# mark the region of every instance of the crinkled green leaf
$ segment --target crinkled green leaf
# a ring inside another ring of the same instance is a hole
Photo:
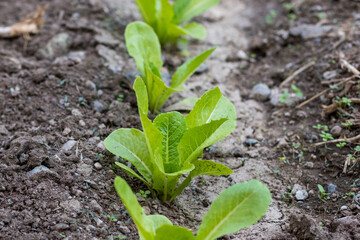
[[[213,144],[217,141],[221,139],[218,135],[214,135],[217,131],[223,124],[227,122],[227,119],[222,119],[220,120],[216,120],[206,124],[196,127],[188,129],[183,136],[179,144],[178,149],[181,163],[183,164],[188,163],[192,163],[202,153],[203,149]]]
[[[189,128],[199,126],[212,121],[221,119],[225,118],[231,120],[231,124],[229,124],[229,128],[231,125],[231,128],[235,127],[236,111],[234,105],[227,99],[223,96],[218,87],[217,87],[212,90],[208,91],[203,95],[199,101],[197,101],[193,109],[186,117],[186,121]]]
[[[125,33],[126,47],[130,55],[135,59],[137,67],[139,71],[144,78],[145,74],[145,70],[144,67],[153,64],[157,69],[161,69],[163,64],[161,58],[161,48],[159,43],[158,38],[153,30],[150,26],[145,23],[137,21],[129,24],[126,28]]]
[[[108,151],[129,161],[134,165],[139,172],[146,180],[146,181],[151,182],[153,165],[151,161],[145,138],[144,133],[136,129],[121,128],[113,132],[105,139],[104,144]]]
[[[131,189],[124,179],[116,177],[114,182],[115,188],[117,192],[123,203],[127,209],[135,224],[136,225],[141,239],[150,240],[154,239],[154,224],[152,220],[146,216],[143,208],[141,207]]]
[[[208,160],[197,160],[193,162],[195,169],[190,173],[192,178],[193,178],[200,175],[229,175],[233,173],[233,171],[229,168],[220,163],[218,163]]]
[[[145,22],[149,24],[150,25],[154,24],[156,22],[156,18],[155,3],[157,0],[136,0],[136,4]]]
[[[212,53],[216,48],[212,48],[204,52],[199,55],[188,60],[182,65],[178,68],[177,69],[172,78],[171,83],[171,87],[175,88],[179,86],[185,82],[196,70]]]
[[[196,39],[203,39],[207,36],[207,32],[205,27],[201,24],[193,22],[182,27],[183,31],[187,34],[184,34],[192,37]]]
[[[195,238],[192,232],[189,230],[185,228],[177,226],[169,225],[163,225],[163,226],[159,228],[156,230],[156,234],[155,236],[156,240],[190,240],[195,239]]]
[[[145,84],[141,78],[142,77],[137,77],[134,83],[133,87],[135,91],[138,105],[139,113],[146,141],[151,161],[156,164],[156,165],[160,171],[164,172],[164,168],[162,160],[162,140],[163,136],[160,131],[156,128],[148,117],[148,99],[147,90]]]
[[[191,0],[191,2],[188,6],[187,4],[186,10],[178,11],[177,12],[178,14],[176,18],[178,21],[179,22],[185,22],[190,20],[194,17],[199,15],[207,10],[212,7],[218,4],[219,2],[219,0]],[[178,0],[175,2],[181,1],[183,0]]]
[[[257,180],[252,180],[247,182],[237,184],[230,187],[221,193],[218,198],[214,200],[208,212],[204,217],[197,233],[197,239],[208,240],[213,240],[230,233],[234,233],[243,228],[250,226],[259,220],[266,212],[271,202],[271,196],[270,192],[266,186]]]
[[[153,123],[161,132],[163,136],[162,145],[162,155],[164,166],[165,172],[168,173],[179,171],[181,168],[179,160],[179,155],[177,147],[183,135],[186,130],[186,122],[184,116],[178,112],[169,112],[171,113],[166,113],[158,115],[155,119]]]

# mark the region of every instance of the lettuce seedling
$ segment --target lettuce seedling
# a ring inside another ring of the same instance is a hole
[[[234,233],[255,223],[266,213],[271,201],[271,196],[270,192],[266,186],[257,180],[253,180],[246,182],[236,184],[223,191],[213,202],[208,212],[203,218],[202,222],[195,237],[189,229],[173,225],[169,219],[162,215],[146,215],[126,181],[116,176],[114,184],[117,192],[137,227],[140,239],[153,240],[168,240],[170,235],[172,240],[213,240],[230,233]]]
[[[153,194],[157,194],[158,198],[164,201],[172,201],[176,196],[180,194],[185,187],[190,184],[192,178],[201,175],[228,175],[232,173],[232,170],[222,164],[207,160],[199,160],[203,153],[203,149],[211,145],[230,134],[234,130],[236,123],[236,115],[235,108],[232,103],[223,96],[218,88],[206,92],[196,103],[193,109],[186,117],[175,111],[158,115],[153,122],[148,118],[148,98],[145,85],[140,76],[135,81],[134,85],[143,132],[136,129],[121,128],[111,133],[104,141],[105,146],[110,152],[127,160],[133,164],[137,171],[136,172],[122,163],[116,162],[115,164],[124,170],[130,175],[139,179],[146,184]],[[180,177],[185,174],[188,174],[187,178],[177,187]]]
[[[194,17],[204,12],[210,8],[218,4],[220,0],[176,0],[173,5],[167,0],[136,0],[136,3],[144,21],[152,27],[157,35],[162,45],[168,43],[174,44],[180,36],[188,35],[196,39],[202,39],[206,37],[206,30],[204,26],[198,23],[193,22],[180,26],[184,23],[189,21]]]
[[[171,86],[167,86],[162,80],[162,77],[160,71],[163,65],[161,58],[161,48],[157,37],[151,27],[145,23],[141,22],[133,22],[127,26],[125,32],[126,46],[129,53],[135,60],[138,70],[143,78],[146,85],[149,98],[149,108],[151,112],[159,111],[162,106],[171,95],[172,93],[185,90],[183,84],[196,70],[211,54],[215,49],[215,47],[206,51],[195,57],[189,59],[176,70],[171,80]]]

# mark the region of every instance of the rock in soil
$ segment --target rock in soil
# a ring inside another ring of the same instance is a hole
[[[271,92],[271,91],[267,85],[265,84],[260,83],[260,84],[255,85],[252,89],[251,93],[251,97],[259,101],[263,101],[262,102],[266,101],[270,98]]]
[[[38,56],[45,59],[53,59],[56,57],[63,55],[67,53],[71,43],[70,35],[67,33],[61,33],[57,35],[56,35],[47,43],[45,47],[38,50]]]
[[[295,196],[298,201],[302,201],[308,198],[308,194],[306,190],[300,190],[296,192]]]

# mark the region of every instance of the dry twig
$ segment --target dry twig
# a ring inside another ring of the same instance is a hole
[[[345,138],[332,140],[325,142],[321,142],[313,144],[312,143],[312,147],[313,145],[314,147],[323,145],[331,143],[347,142],[352,142],[358,140],[360,140],[360,135],[357,135],[357,136],[350,138]]]
[[[296,71],[282,82],[280,85],[280,88],[284,86],[286,84],[290,82],[298,75],[307,69],[315,64],[315,61],[312,61],[302,67]]]
[[[44,25],[44,12],[47,7],[47,5],[46,5],[42,7],[38,7],[37,10],[32,13],[28,14],[25,18],[18,22],[10,26],[4,27],[0,27],[0,37],[5,38],[20,36],[24,36],[24,38],[29,39],[30,39],[30,34],[39,32],[41,27]]]

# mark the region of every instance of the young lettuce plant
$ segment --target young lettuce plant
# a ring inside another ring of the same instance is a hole
[[[157,194],[158,198],[164,201],[171,201],[182,192],[185,187],[190,184],[192,178],[201,175],[228,175],[232,173],[232,170],[222,164],[207,160],[198,160],[202,155],[203,149],[211,145],[230,134],[234,130],[236,123],[236,113],[233,104],[223,96],[218,88],[206,92],[196,103],[193,109],[186,117],[175,111],[158,115],[153,122],[148,118],[148,98],[145,84],[139,76],[135,81],[134,85],[143,132],[139,130],[135,129],[122,128],[114,131],[104,141],[105,146],[110,152],[127,160],[133,164],[137,171],[136,172],[122,163],[116,162],[115,164],[124,170],[130,175],[139,179],[146,184],[153,194]],[[187,178],[177,187],[180,177],[185,174],[188,174]]]
[[[114,184],[117,192],[137,227],[140,239],[153,240],[168,240],[170,235],[172,240],[213,240],[230,233],[234,233],[255,223],[266,213],[271,201],[271,196],[270,192],[266,186],[257,180],[253,180],[246,182],[236,184],[223,191],[213,202],[207,213],[203,218],[202,222],[195,236],[189,229],[178,226],[174,226],[169,219],[162,215],[146,215],[126,181],[116,176]]]
[[[156,33],[162,46],[169,42],[173,45],[180,36],[188,35],[196,39],[202,39],[206,37],[206,30],[204,26],[198,23],[193,22],[181,26],[184,22],[188,22],[194,17],[204,12],[210,8],[218,4],[220,0],[176,0],[172,6],[168,0],[136,0],[136,3],[144,21],[152,27]]]
[[[133,22],[127,26],[125,32],[126,46],[129,53],[135,60],[138,69],[146,85],[149,98],[149,108],[152,113],[159,111],[168,98],[175,92],[182,91],[186,88],[182,85],[211,54],[215,49],[215,47],[206,51],[195,57],[189,59],[176,70],[171,80],[171,86],[167,86],[162,80],[162,77],[160,71],[163,65],[161,58],[161,48],[157,37],[152,28],[144,22]]]

